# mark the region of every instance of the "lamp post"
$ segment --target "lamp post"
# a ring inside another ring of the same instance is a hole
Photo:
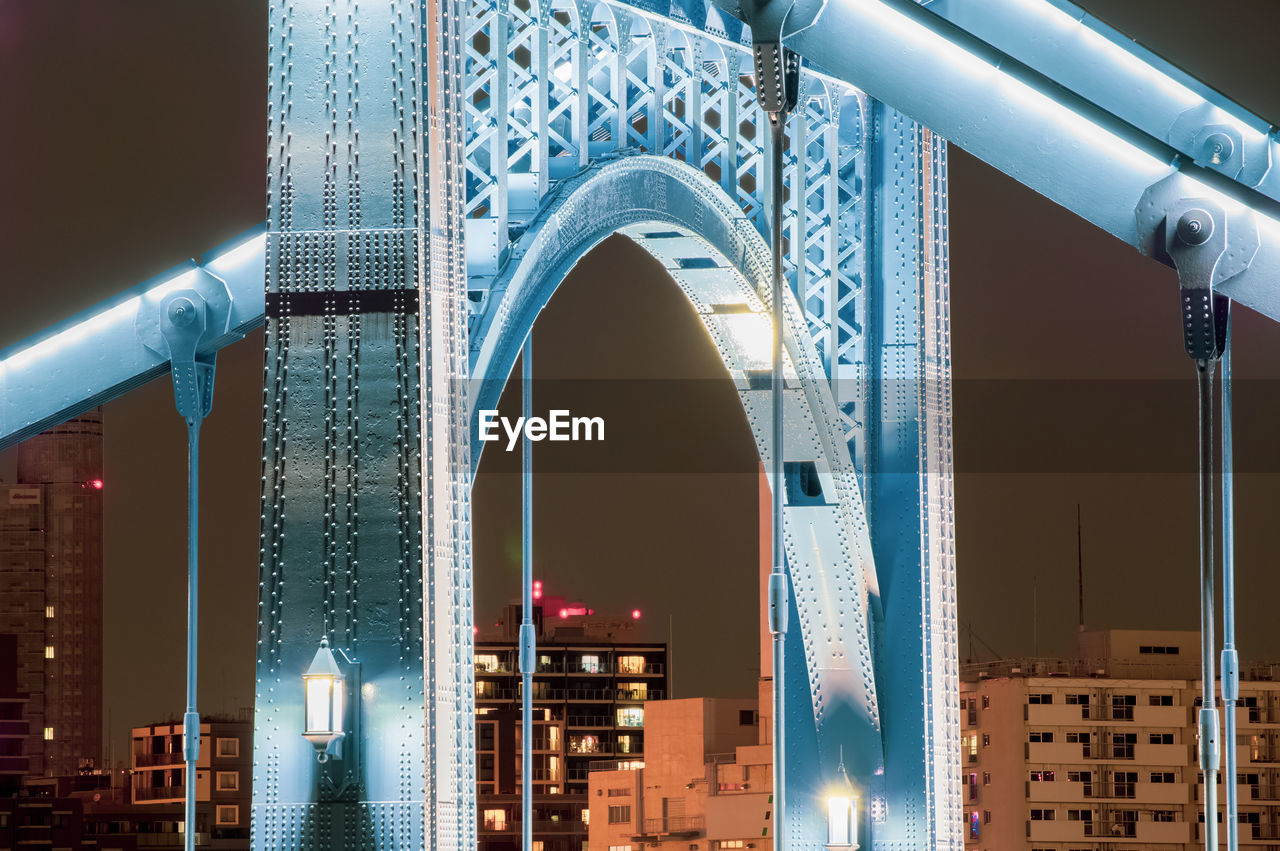
[[[329,647],[327,638],[322,638],[321,644],[310,665],[303,675],[304,691],[304,731],[302,735],[316,748],[318,761],[324,763],[331,757],[342,758],[342,742],[346,735],[343,722],[346,685],[346,678],[333,651]],[[343,658],[350,664],[344,653]]]
[[[858,797],[845,769],[841,752],[840,764],[838,768],[840,779],[828,790],[827,805],[827,840],[825,846],[829,851],[855,851],[860,847],[857,841],[858,829],[857,819],[858,809]]]

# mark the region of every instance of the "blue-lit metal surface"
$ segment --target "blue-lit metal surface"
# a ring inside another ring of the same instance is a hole
[[[688,295],[734,377],[763,457],[768,458],[767,405],[743,378],[763,365],[751,341],[771,299],[763,239],[772,169],[740,3],[684,0],[394,0],[376,9],[347,0],[303,0],[271,9],[269,232],[160,277],[0,356],[0,447],[139,384],[169,368],[154,308],[182,287],[227,306],[226,330],[200,343],[202,356],[241,336],[268,313],[263,477],[262,604],[253,824],[255,848],[470,848],[475,842],[469,487],[476,459],[466,412],[493,404],[537,312],[574,262],[608,233],[622,231],[659,258]],[[823,837],[812,785],[833,775],[840,745],[869,804],[874,849],[961,848],[944,136],[1153,257],[1170,263],[1164,236],[1170,212],[1193,203],[1220,211],[1231,228],[1210,282],[1217,292],[1280,319],[1280,214],[1275,139],[1255,117],[1061,1],[773,0],[747,11],[780,26],[783,42],[805,58],[798,106],[787,124],[784,166],[788,333],[787,459],[816,463],[825,501],[785,506],[785,553],[794,584],[785,654],[788,705],[789,846],[815,849]],[[354,778],[318,768],[300,735],[300,673],[322,634],[363,661],[361,772]],[[730,299],[748,312],[716,312]]]
[[[264,296],[262,281],[264,236],[256,229],[211,252],[200,263],[192,261],[162,273],[105,302],[0,353],[0,450],[132,389],[170,370],[170,356],[161,338],[159,305],[166,296],[180,289],[193,289],[212,304],[218,304],[220,327],[200,339],[197,354],[208,357],[222,347],[236,341],[263,322]]]
[[[575,262],[611,233],[623,233],[656,257],[690,300],[734,380],[763,459],[772,458],[770,391],[749,379],[769,367],[770,254],[754,225],[714,182],[687,166],[660,157],[638,156],[606,163],[566,182],[521,239],[493,291],[502,296],[472,363],[474,409],[493,408],[535,317]],[[855,471],[844,444],[836,405],[818,353],[805,332],[804,314],[795,298],[786,298],[787,398],[785,409],[786,459],[794,463],[813,462],[823,488],[820,500],[786,499],[784,542],[793,585],[787,657],[788,691],[803,698],[788,702],[789,848],[820,848],[825,834],[822,787],[833,778],[841,745],[855,775],[867,784],[884,770],[872,646],[879,601],[865,512]]]

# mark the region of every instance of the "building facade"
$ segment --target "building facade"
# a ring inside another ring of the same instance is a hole
[[[1005,660],[964,666],[961,694],[963,787],[966,849],[986,851],[1176,851],[1203,848],[1203,787],[1197,760],[1197,717],[1200,706],[1199,633],[1192,631],[1097,630],[1080,632],[1077,658]],[[1243,666],[1236,747],[1240,848],[1280,849],[1280,666]],[[1220,828],[1219,841],[1225,847],[1226,831]]]
[[[644,763],[591,772],[589,781],[590,821],[589,851],[639,851],[643,849],[678,851],[715,851],[752,848],[762,851],[772,848],[772,748],[765,740],[759,701],[747,698],[692,698],[658,702],[647,706],[649,753]],[[767,703],[770,693],[761,691]]]
[[[21,443],[17,449],[16,482],[0,483],[0,632],[17,635],[17,687],[28,696],[25,712],[29,732],[23,747],[31,772],[48,776],[76,774],[82,768],[98,764],[102,756],[102,603],[103,581],[102,517],[103,480],[102,417],[96,409]]]
[[[226,849],[249,849],[253,725],[250,720],[202,718],[200,754],[196,770],[197,845]],[[187,778],[182,746],[183,733],[181,721],[133,728],[131,755],[132,769],[131,796],[135,811],[147,810],[169,816],[165,832],[178,833],[183,816]]]
[[[29,730],[24,710],[28,697],[17,689],[17,635],[0,633],[0,798],[16,795],[28,773],[29,761],[24,752]]]
[[[615,622],[585,614],[564,616],[536,605],[537,665],[533,680],[533,730],[534,851],[582,851],[588,839],[588,773],[596,764],[641,764],[645,757],[645,734],[649,703],[667,696],[667,645],[628,639],[638,628],[630,621]],[[493,632],[477,634],[475,645],[476,760],[479,851],[504,851],[521,847],[521,702],[518,648],[519,606],[509,606]]]

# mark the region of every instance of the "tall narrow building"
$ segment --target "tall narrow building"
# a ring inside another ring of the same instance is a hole
[[[102,416],[96,409],[25,441],[17,450],[16,481],[0,483],[0,632],[17,635],[17,689],[30,696],[24,713],[29,732],[22,748],[32,774],[71,775],[85,764],[99,762],[102,750],[102,611],[103,565],[102,532],[103,459]]]

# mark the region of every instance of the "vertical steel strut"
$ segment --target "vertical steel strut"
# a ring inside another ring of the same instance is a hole
[[[1206,851],[1217,851],[1218,822],[1217,787],[1220,756],[1219,720],[1216,702],[1214,599],[1216,580],[1214,561],[1213,496],[1213,373],[1226,348],[1230,301],[1214,291],[1214,272],[1226,249],[1226,213],[1215,204],[1188,200],[1178,202],[1166,215],[1166,249],[1178,272],[1185,349],[1196,365],[1198,383],[1200,591],[1202,703],[1198,719],[1199,763],[1204,779],[1204,838]],[[1234,770],[1227,780],[1229,790],[1234,787]],[[1224,696],[1228,691],[1224,672]],[[1224,505],[1224,521],[1229,516]]]
[[[535,658],[535,640],[532,612],[532,447],[527,428],[525,429],[522,444],[522,619],[519,637],[519,659],[522,689],[522,730],[521,745],[522,767],[522,851],[532,851],[532,758],[533,740],[532,717],[532,680]],[[532,351],[533,333],[531,329],[525,341],[522,353],[522,414],[526,424],[532,416]]]
[[[1223,773],[1225,789],[1227,845],[1229,851],[1238,851],[1238,790],[1236,780],[1236,708],[1239,692],[1239,667],[1235,642],[1233,498],[1233,468],[1230,317],[1228,313],[1225,324],[1221,382],[1221,442],[1223,573],[1223,621],[1224,641],[1221,659],[1221,685],[1224,707],[1225,724],[1224,739],[1225,744]]]
[[[1216,359],[1201,359],[1196,362],[1198,382],[1200,550],[1201,646],[1202,660],[1202,704],[1199,714],[1199,762],[1204,778],[1205,816],[1205,841],[1208,851],[1217,849],[1217,774],[1219,767],[1218,720],[1215,702],[1216,684],[1214,661],[1214,589],[1213,486],[1212,384]]]
[[[771,146],[770,218],[772,261],[772,300],[773,318],[771,399],[772,417],[772,568],[769,580],[769,611],[773,666],[774,850],[781,851],[785,848],[785,679],[784,662],[789,602],[789,586],[783,537],[784,457],[784,360],[783,355],[784,295],[787,284],[783,264],[783,235],[785,126],[788,114],[795,109],[798,95],[800,59],[781,45],[780,41],[757,41],[753,46],[758,100],[769,121]]]
[[[176,408],[186,422],[188,437],[188,558],[186,704],[183,720],[183,751],[185,766],[184,846],[187,851],[194,851],[196,830],[196,776],[200,747],[200,721],[197,707],[198,571],[198,508],[199,430],[203,419],[211,410],[215,364],[213,356],[204,357],[197,354],[197,346],[208,325],[212,325],[204,298],[193,290],[180,290],[161,304],[160,332],[170,356]]]

